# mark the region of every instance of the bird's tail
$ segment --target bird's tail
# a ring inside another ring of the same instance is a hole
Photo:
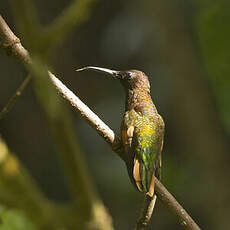
[[[154,193],[154,189],[155,179],[154,170],[147,169],[143,162],[139,162],[141,161],[135,157],[134,159],[133,176],[134,179],[137,187],[139,191],[144,192],[150,196],[151,197],[153,197]]]

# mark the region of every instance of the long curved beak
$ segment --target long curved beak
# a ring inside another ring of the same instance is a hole
[[[76,70],[77,71],[92,70],[100,72],[108,73],[109,74],[116,78],[118,77],[119,71],[117,71],[105,68],[90,66],[86,66],[88,67],[84,67]]]

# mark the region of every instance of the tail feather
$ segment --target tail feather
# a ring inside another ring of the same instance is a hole
[[[154,193],[155,185],[155,177],[153,174],[152,177],[148,192],[146,193],[151,197],[153,197]]]
[[[154,184],[155,180],[154,172],[147,169],[143,163],[135,157],[134,159],[133,176],[134,179],[137,187],[139,191],[147,193],[148,195],[152,197],[154,193]]]
[[[137,158],[135,156],[134,160],[133,175],[136,185],[139,191],[143,191],[142,182],[141,184],[140,169],[140,164]]]

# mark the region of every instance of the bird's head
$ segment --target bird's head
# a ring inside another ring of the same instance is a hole
[[[89,66],[79,69],[78,69],[75,71],[91,70],[107,73],[115,78],[120,80],[121,83],[127,91],[128,90],[141,89],[143,90],[150,91],[150,86],[148,78],[142,71],[134,70],[122,71],[118,71],[105,68]]]

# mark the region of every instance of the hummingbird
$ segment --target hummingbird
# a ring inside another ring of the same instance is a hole
[[[120,81],[125,91],[126,96],[125,111],[121,125],[121,139],[125,155],[124,157],[128,172],[131,181],[138,190],[152,197],[154,194],[154,182],[156,176],[160,180],[161,158],[161,154],[163,145],[164,131],[164,122],[162,118],[159,114],[151,98],[150,91],[150,84],[147,76],[141,71],[136,70],[120,71],[104,68],[91,66],[87,66],[76,71],[92,70],[107,73]]]

